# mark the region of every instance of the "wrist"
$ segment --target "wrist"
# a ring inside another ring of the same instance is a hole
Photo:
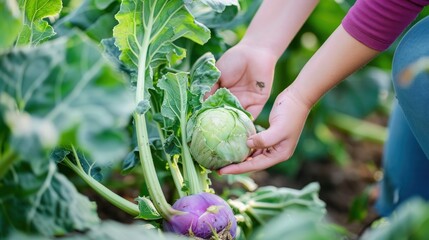
[[[257,51],[266,53],[270,58],[274,60],[274,62],[278,62],[277,61],[283,53],[283,49],[281,50],[280,50],[273,45],[265,44],[264,43],[264,42],[258,40],[258,38],[255,38],[246,34],[238,44],[239,45],[247,48],[248,49],[256,50]]]

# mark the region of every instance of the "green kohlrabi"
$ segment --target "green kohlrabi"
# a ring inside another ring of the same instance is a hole
[[[232,163],[237,163],[242,161],[250,154],[251,150],[246,144],[247,138],[256,133],[256,131],[251,119],[245,113],[238,109],[226,106],[227,107],[221,107],[208,109],[198,114],[194,128],[190,147],[191,153],[196,161],[204,167],[210,169],[218,169]]]

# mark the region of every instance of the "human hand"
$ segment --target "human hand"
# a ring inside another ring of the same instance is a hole
[[[221,174],[238,174],[265,169],[290,158],[295,150],[298,140],[311,107],[311,104],[308,103],[292,85],[278,96],[273,106],[269,119],[270,127],[266,130],[249,137],[247,143],[249,147],[255,149],[255,152],[247,159],[243,162],[227,166],[217,171]]]
[[[244,43],[240,43],[227,51],[217,62],[217,66],[221,72],[221,76],[219,80],[212,89],[210,93],[211,95],[219,88],[223,87],[227,88],[237,97],[244,108],[251,113],[254,118],[258,116],[269,97],[271,91],[274,73],[274,70],[277,58],[269,49],[256,47],[255,45],[248,45]]]

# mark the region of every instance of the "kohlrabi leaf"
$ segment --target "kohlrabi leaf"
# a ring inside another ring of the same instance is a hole
[[[140,212],[138,217],[137,215],[137,219],[138,218],[146,220],[155,220],[160,219],[162,218],[155,208],[155,207],[152,202],[148,198],[144,197],[138,197],[137,200],[139,207]]]
[[[55,35],[54,29],[49,24],[46,18],[55,16],[59,14],[62,8],[62,0],[19,0],[19,5],[22,13],[24,17],[24,23],[23,27],[20,32],[17,41],[17,45],[24,45],[28,44],[32,45],[36,45],[45,41]]]
[[[323,219],[323,215],[303,210],[292,209],[292,210],[285,211],[276,216],[271,220],[267,222],[253,233],[249,239],[253,240],[274,239],[283,239],[286,235],[288,239],[315,239],[320,240],[343,239],[347,239],[347,231],[339,226],[335,226],[329,222]]]
[[[64,237],[60,239],[67,240],[90,240],[107,239],[112,240],[135,239],[146,239],[169,240],[189,240],[189,238],[175,234],[163,232],[149,224],[136,223],[134,224],[122,224],[117,222],[111,221],[103,221],[99,226],[95,227],[90,231],[82,233],[77,233],[70,236]]]
[[[197,20],[205,25],[210,28],[221,28],[232,21],[236,17],[238,13],[239,9],[238,1],[212,1],[209,0],[205,1],[193,1],[187,4],[188,7]]]
[[[14,171],[9,171],[5,178],[0,181],[0,216],[5,218],[9,229],[16,229],[30,233],[36,233],[48,237],[62,235],[76,230],[83,231],[89,229],[99,222],[95,207],[87,198],[79,194],[71,182],[57,171],[55,163],[35,158],[30,161],[44,161],[45,165],[40,169],[36,169],[27,161],[23,161],[19,162],[12,167]]]
[[[168,73],[159,80],[158,87],[164,90],[164,100],[161,109],[162,115],[171,119],[177,119],[180,121],[187,120],[182,117],[186,117],[187,111],[187,91],[188,77],[186,73],[179,73],[175,74],[171,73]]]
[[[28,142],[36,136],[48,145],[57,142],[63,145],[72,144],[100,163],[107,163],[121,158],[127,152],[128,142],[124,126],[128,123],[133,107],[132,98],[120,74],[116,72],[100,52],[98,48],[86,38],[80,35],[76,35],[70,38],[62,38],[41,45],[35,48],[18,49],[0,56],[0,92],[4,92],[13,97],[18,107],[19,113],[6,113],[1,117],[7,117],[9,126],[12,131],[13,138],[22,139],[13,144],[14,151],[18,153],[28,152]],[[29,123],[24,125],[18,123]]]
[[[99,42],[103,39],[112,37],[112,29],[117,23],[113,16],[119,11],[119,1],[113,0],[83,0],[79,7],[75,9],[67,15],[59,20],[54,24],[54,28],[58,35],[63,36],[77,28],[83,31],[93,39]]]
[[[322,217],[326,212],[325,203],[319,199],[318,194],[320,187],[317,183],[310,183],[301,190],[299,190],[288,188],[279,188],[271,186],[260,187],[256,191],[247,193],[234,200],[229,200],[230,205],[243,215],[251,216],[255,221],[253,227],[265,223],[285,210],[296,209],[301,209],[318,214]]]
[[[429,233],[429,206],[427,202],[419,198],[411,198],[399,206],[393,214],[388,218],[384,219],[384,224],[380,224],[367,229],[360,239],[367,240],[379,240],[402,239],[425,240]]]
[[[224,88],[219,88],[214,94],[209,97],[203,102],[202,107],[200,111],[203,111],[207,109],[221,107],[226,107],[224,106],[232,107],[238,109],[242,111],[252,119],[253,119],[250,113],[245,110],[241,105],[239,101],[228,89]]]
[[[214,10],[218,12],[222,12],[228,6],[239,6],[239,4],[238,0],[184,0],[186,4],[190,4],[196,2],[200,2],[210,7]]]
[[[190,92],[197,98],[198,102],[193,104],[198,104],[202,103],[204,95],[209,92],[213,85],[216,83],[220,76],[220,72],[215,65],[215,61],[214,56],[210,53],[206,53],[197,60],[194,64],[190,72],[190,79],[191,83],[190,88]]]
[[[147,89],[152,88],[153,69],[162,64],[168,64],[172,61],[184,57],[184,50],[172,43],[179,38],[184,37],[197,43],[202,44],[208,40],[210,36],[210,32],[207,28],[195,21],[193,17],[188,11],[182,1],[155,0],[151,1],[135,0],[137,1],[124,0],[116,17],[119,23],[113,30],[113,34],[116,40],[116,44],[119,48],[121,52],[120,59],[127,67],[135,71],[132,81],[138,81],[137,88],[138,98],[143,98],[148,99],[149,95]]]
[[[0,2],[0,29],[3,29],[0,32],[0,52],[5,50],[12,46],[16,39],[18,35],[22,25],[21,16],[18,5],[16,0],[4,0]]]

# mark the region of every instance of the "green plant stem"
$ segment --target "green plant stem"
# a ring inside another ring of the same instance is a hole
[[[157,177],[150,149],[148,135],[146,127],[146,120],[144,116],[134,112],[134,118],[136,129],[136,133],[139,151],[140,159],[144,176],[145,181],[147,185],[149,193],[155,207],[160,214],[164,219],[169,219],[178,212],[172,208],[170,204],[168,204],[162,191],[162,189]]]
[[[382,144],[384,143],[387,137],[387,131],[385,127],[372,123],[362,120],[358,119],[348,115],[339,113],[334,113],[330,115],[328,123],[332,126],[338,129],[351,134],[351,135],[370,141],[377,143]]]
[[[12,151],[7,151],[1,156],[0,161],[0,179],[2,179],[14,162],[18,159],[18,155],[16,154]]]
[[[203,187],[202,187],[200,178],[198,176],[189,148],[187,144],[186,130],[186,126],[183,119],[187,118],[183,115],[186,113],[182,113],[181,119],[182,119],[181,123],[182,149],[182,155],[183,159],[182,159],[184,167],[185,177],[189,185],[191,195],[192,194],[197,194],[202,192],[203,191]]]
[[[166,153],[165,148],[163,151],[168,163],[169,167],[175,186],[180,197],[186,196],[185,192],[181,189],[183,189],[183,177],[177,164],[177,160],[172,162],[171,158],[172,158],[170,154]],[[160,138],[162,145],[165,146],[165,140],[161,127],[159,123],[155,124],[157,125],[158,134]]]
[[[125,199],[113,192],[102,184],[97,181],[85,172],[81,166],[78,158],[76,153],[75,158],[79,165],[77,166],[73,164],[71,160],[66,157],[63,162],[78,175],[96,192],[112,204],[117,207],[129,214],[135,217],[139,215],[139,210],[138,205],[131,202]]]
[[[140,159],[144,176],[152,202],[157,210],[163,218],[169,220],[177,211],[170,206],[166,200],[157,177],[149,144],[149,140],[146,125],[145,115],[134,112],[134,122],[136,129],[136,134]],[[147,61],[151,34],[144,34],[144,36],[140,49],[137,78],[137,84],[135,100],[137,104],[145,100],[145,81],[146,73],[149,63]],[[144,33],[151,33],[154,19],[153,11],[151,11],[151,15],[148,17],[148,21],[144,26]]]

